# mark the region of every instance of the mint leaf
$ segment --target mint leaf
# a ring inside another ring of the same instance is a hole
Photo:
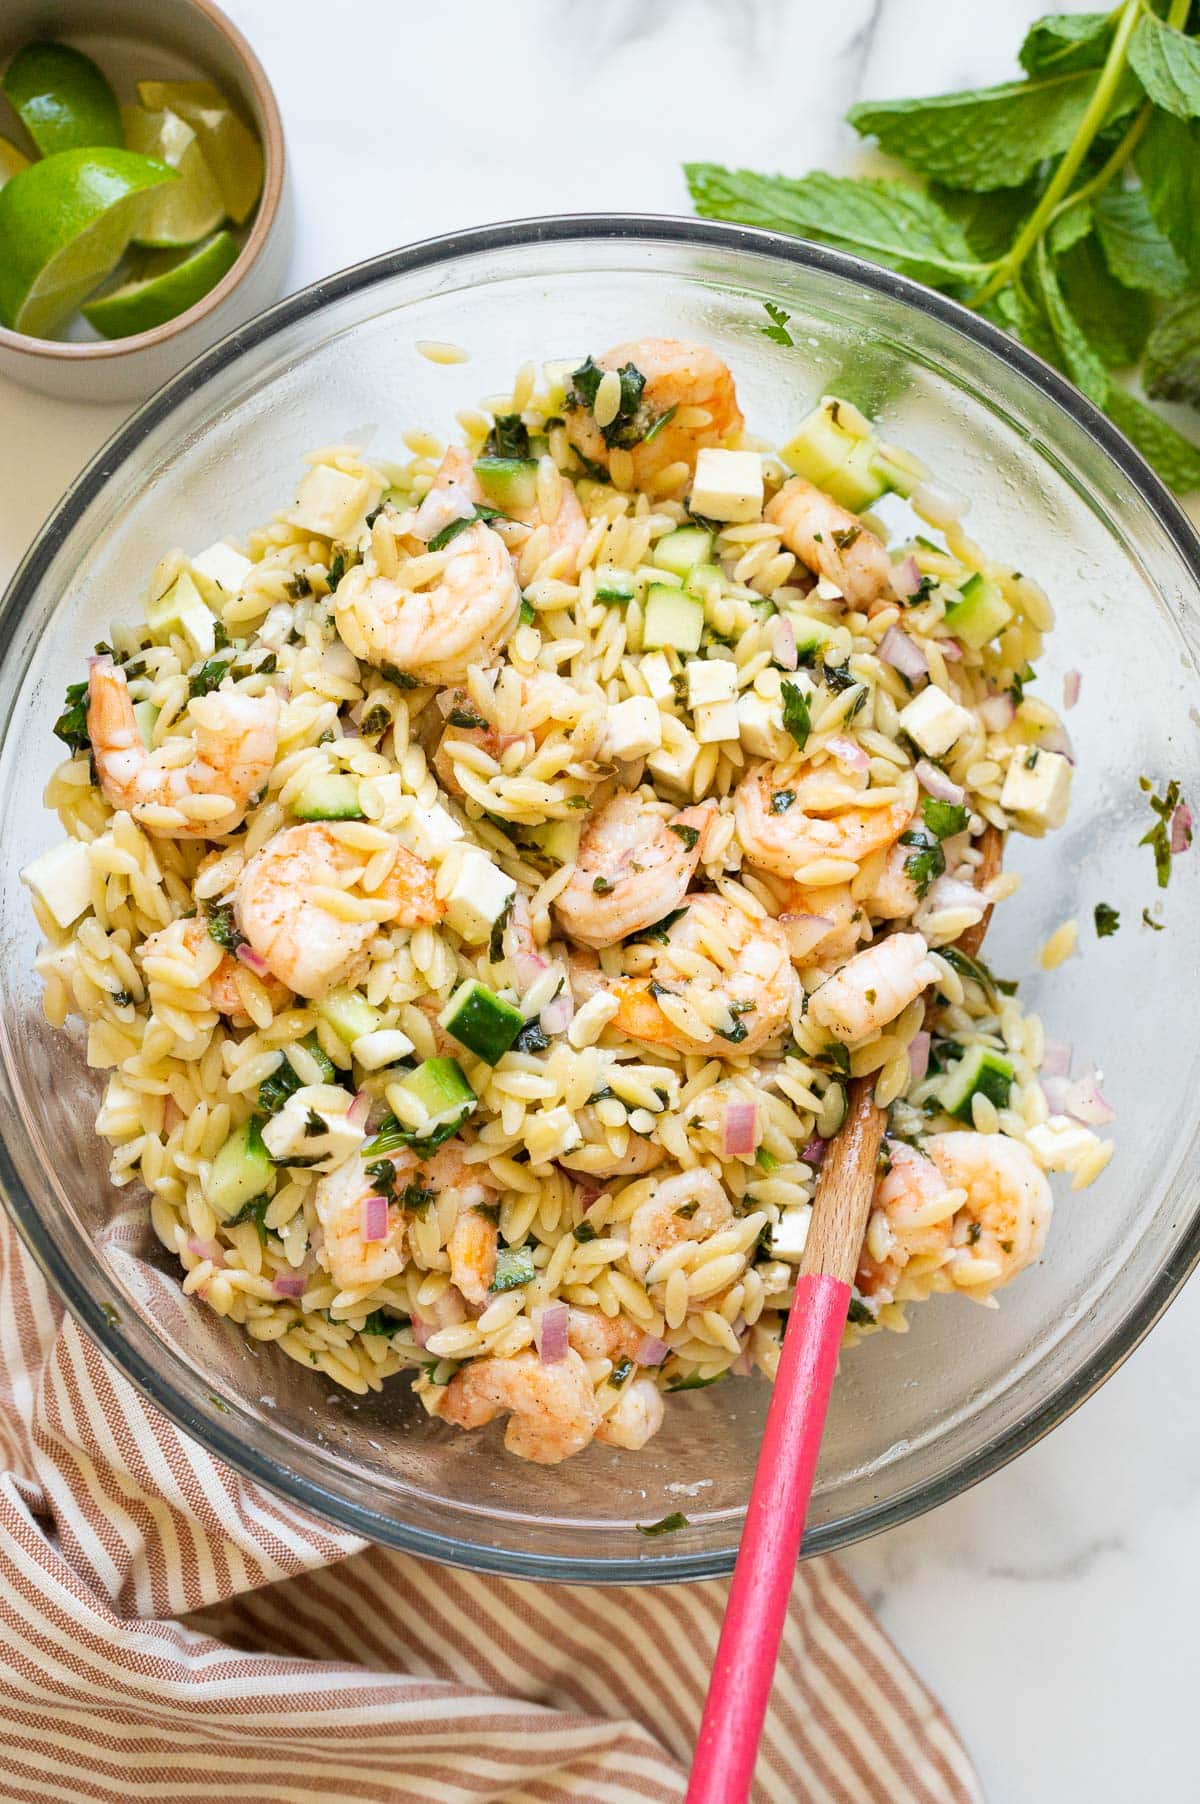
[[[1047,15],[1033,23],[1019,51],[1019,61],[1028,74],[1036,76],[1099,68],[1106,58],[1113,33],[1113,16],[1103,13]]]
[[[1150,99],[1158,107],[1182,120],[1200,117],[1200,44],[1148,12],[1144,12],[1135,29],[1129,46],[1129,62]]]
[[[807,697],[798,685],[785,680],[781,682],[782,712],[782,722],[800,750],[804,749],[811,731],[811,714]]]
[[[1143,190],[1109,188],[1095,198],[1092,207],[1095,229],[1112,275],[1127,288],[1140,289],[1167,300],[1174,297],[1188,285],[1189,272],[1153,219]]]
[[[1063,366],[1077,386],[1098,406],[1104,407],[1110,385],[1104,366],[1079,326],[1065,300],[1044,239],[1038,246],[1036,268],[1039,295],[1061,356]]]
[[[1188,268],[1193,279],[1200,282],[1200,128],[1157,110],[1134,153],[1134,162],[1152,218]]]
[[[1105,365],[1117,369],[1137,363],[1153,324],[1152,303],[1146,292],[1126,289],[1111,275],[1096,236],[1090,235],[1059,259],[1058,274],[1064,298],[1079,328]]]
[[[1084,201],[1071,206],[1054,220],[1047,235],[1051,252],[1057,257],[1068,251],[1087,236],[1093,230],[1093,215],[1091,206]]]
[[[1093,69],[913,100],[858,103],[849,110],[847,119],[861,135],[875,137],[884,151],[953,187],[982,191],[1017,186],[1029,179],[1047,158],[1059,156],[1069,147],[1081,123],[1096,83]],[[1110,121],[1126,114],[1140,102],[1137,83],[1125,73],[1122,77],[1108,115]]]
[[[1036,203],[1037,195],[1035,183],[1026,183],[1017,187],[996,189],[986,194],[951,188],[934,182],[928,189],[929,197],[957,224],[971,250],[982,262],[991,263],[1003,255]]]
[[[959,228],[924,191],[896,180],[839,178],[817,172],[798,179],[734,170],[711,164],[685,164],[685,175],[698,213],[816,239],[853,252],[936,288],[971,284],[983,276],[981,266]]]
[[[1146,345],[1143,369],[1143,380],[1147,393],[1157,399],[1187,402],[1200,406],[1200,294],[1192,293],[1181,300],[1157,322]]]
[[[1106,408],[1110,416],[1169,487],[1180,494],[1200,489],[1200,448],[1182,435],[1162,417],[1118,385],[1112,384]]]

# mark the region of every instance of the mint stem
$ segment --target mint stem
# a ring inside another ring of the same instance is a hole
[[[971,300],[970,305],[979,308],[1008,283],[1037,243],[1050,219],[1068,191],[1094,139],[1104,124],[1126,64],[1129,42],[1141,11],[1141,0],[1127,0],[1121,9],[1116,31],[1091,99],[1074,137],[1040,201],[988,282]]]

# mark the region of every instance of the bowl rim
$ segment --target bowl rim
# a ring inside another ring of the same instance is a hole
[[[492,251],[612,239],[712,247],[814,269],[908,305],[1008,363],[1079,426],[1138,493],[1200,585],[1200,538],[1175,498],[1123,434],[1083,394],[1019,342],[958,303],[913,281],[836,249],[765,230],[683,216],[648,214],[570,214],[520,219],[459,230],[388,251],[317,280],[237,327],[169,380],[122,423],[66,491],[27,551],[0,602],[0,620],[16,622],[33,601],[42,577],[67,536],[113,473],[175,408],[249,349],[332,303],[401,274]],[[130,1342],[101,1299],[76,1279],[23,1187],[0,1125],[0,1187],[23,1241],[63,1303],[134,1387],[209,1451],[247,1479],[351,1533],[448,1565],[534,1581],[614,1584],[678,1582],[722,1576],[733,1569],[735,1549],[673,1553],[655,1542],[643,1551],[606,1558],[513,1551],[417,1528],[340,1496],[247,1444],[193,1404],[162,1368]],[[1083,1366],[1039,1407],[933,1484],[914,1486],[843,1521],[818,1527],[805,1536],[802,1558],[832,1551],[917,1517],[990,1476],[1057,1426],[1118,1369],[1154,1326],[1200,1261],[1200,1200],[1172,1255]]]
[[[278,101],[261,61],[238,26],[211,0],[183,0],[188,7],[204,16],[228,41],[247,78],[261,112],[263,125],[264,180],[251,231],[228,270],[218,283],[183,313],[146,331],[111,340],[85,341],[54,340],[21,333],[0,324],[0,350],[41,358],[48,362],[81,366],[107,362],[155,349],[195,326],[221,306],[249,274],[262,255],[279,215],[286,173],[286,146]]]

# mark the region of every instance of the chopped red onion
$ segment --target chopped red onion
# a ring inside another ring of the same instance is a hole
[[[960,805],[965,800],[965,791],[963,787],[953,782],[944,771],[930,761],[923,758],[918,761],[914,768],[918,781],[928,794],[935,799]]]
[[[381,1195],[370,1195],[362,1200],[362,1239],[366,1242],[376,1242],[386,1238],[388,1231],[388,1199]]]
[[[224,1265],[224,1255],[222,1247],[213,1239],[201,1239],[193,1235],[187,1242],[188,1248],[196,1257],[209,1260],[215,1266],[220,1267]]]
[[[777,918],[786,935],[790,958],[803,959],[817,947],[835,925],[832,918],[821,915],[802,913],[784,913]]]
[[[1069,709],[1073,708],[1079,700],[1082,680],[1082,673],[1078,670],[1071,670],[1065,674],[1063,681],[1063,700],[1064,708]]]
[[[793,622],[785,616],[776,616],[772,623],[772,654],[776,664],[789,671],[795,671],[798,666],[798,655]]]
[[[533,1317],[534,1340],[541,1362],[546,1365],[556,1364],[566,1359],[569,1347],[568,1336],[569,1311],[567,1305],[555,1302],[535,1311]]]
[[[655,1367],[661,1365],[668,1355],[669,1349],[666,1341],[654,1336],[644,1335],[634,1353],[635,1362],[641,1367]]]
[[[1015,714],[1015,706],[1012,696],[1007,691],[987,697],[978,707],[978,714],[989,731],[1002,732],[1011,725]]]
[[[563,989],[542,1008],[539,1018],[539,1024],[546,1035],[553,1036],[565,1032],[572,1022],[575,1010],[573,997],[569,985],[564,982]]]
[[[1109,1124],[1116,1119],[1116,1112],[1099,1089],[1099,1074],[1093,1071],[1070,1086],[1065,1110],[1076,1120],[1087,1126],[1100,1126]]]
[[[855,740],[843,735],[831,735],[826,742],[827,748],[837,761],[848,768],[861,773],[869,769],[869,755]]]
[[[1046,1100],[1047,1107],[1051,1115],[1063,1115],[1069,1112],[1068,1105],[1072,1087],[1068,1078],[1061,1074],[1046,1075],[1044,1071],[1040,1076],[1041,1087]]]
[[[748,1377],[752,1375],[753,1365],[751,1352],[749,1346],[744,1346],[729,1368],[732,1375],[742,1377]]]
[[[1072,743],[1064,727],[1060,724],[1042,731],[1038,743],[1038,749],[1062,755],[1073,765],[1076,761]]]
[[[302,1296],[307,1286],[307,1279],[302,1273],[276,1275],[273,1287],[278,1296],[296,1299]]]
[[[758,1135],[758,1108],[756,1102],[739,1100],[727,1102],[724,1113],[723,1138],[723,1150],[726,1157],[751,1157],[755,1151]]]
[[[801,1155],[804,1162],[816,1168],[822,1164],[828,1143],[825,1139],[819,1136],[814,1136],[805,1146]]]
[[[1043,1050],[1043,1058],[1040,1075],[1043,1079],[1047,1077],[1064,1077],[1069,1074],[1072,1057],[1072,1047],[1069,1043],[1051,1040],[1045,1040]]]
[[[249,945],[242,943],[235,948],[235,957],[256,975],[260,977],[267,976],[269,969],[266,960]]]
[[[431,489],[423,499],[417,511],[411,529],[411,535],[425,544],[447,526],[459,520],[474,518],[475,506],[461,486],[452,481],[443,486]]]
[[[1192,842],[1193,834],[1193,824],[1191,811],[1186,802],[1181,802],[1175,810],[1172,817],[1170,847],[1172,854],[1187,852]]]
[[[927,1073],[931,1042],[931,1034],[923,1029],[915,1035],[909,1044],[908,1051],[911,1081],[915,1083],[921,1081]]]
[[[414,1312],[410,1322],[413,1339],[419,1348],[424,1349],[431,1335],[437,1331],[436,1324],[425,1320]]]
[[[893,591],[899,599],[907,600],[917,593],[921,586],[922,576],[916,557],[910,554],[894,568],[892,576]]]
[[[961,643],[955,637],[947,637],[936,640],[943,657],[948,662],[962,662],[963,654]]]
[[[928,674],[928,661],[922,648],[906,633],[893,625],[885,634],[878,648],[878,655],[881,661],[888,664],[910,680],[915,681]]]
[[[358,1092],[346,1112],[346,1120],[355,1126],[366,1128],[373,1099],[368,1091],[363,1090]]]

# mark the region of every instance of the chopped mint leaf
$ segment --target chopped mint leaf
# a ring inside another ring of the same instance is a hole
[[[1094,909],[1094,921],[1097,937],[1102,938],[1109,937],[1117,932],[1119,925],[1119,912],[1106,902],[1098,902]]]

